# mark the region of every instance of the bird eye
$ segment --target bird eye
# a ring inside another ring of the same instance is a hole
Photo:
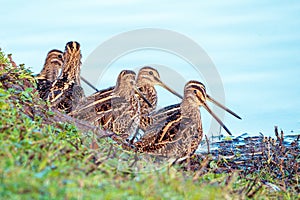
[[[153,75],[153,72],[151,71],[148,72],[150,73],[148,74]]]
[[[194,90],[194,93],[197,94],[197,90]]]
[[[63,55],[58,55],[58,59],[59,57],[61,60],[62,56]]]

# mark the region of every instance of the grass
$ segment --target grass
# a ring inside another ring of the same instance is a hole
[[[15,66],[4,53],[0,50],[0,186],[0,199],[248,199],[252,198],[259,199],[270,199],[274,198],[295,199],[300,197],[296,190],[289,186],[283,190],[277,191],[263,184],[262,180],[273,183],[277,180],[271,175],[268,170],[255,172],[243,175],[237,170],[229,172],[216,172],[221,161],[209,159],[205,165],[205,158],[192,157],[193,161],[201,166],[192,170],[187,168],[185,163],[170,165],[166,162],[159,164],[149,161],[153,158],[125,151],[108,138],[99,139],[91,132],[81,132],[72,124],[56,122],[48,123],[54,114],[48,107],[47,103],[39,99],[35,87],[35,81],[30,70],[22,66]]]

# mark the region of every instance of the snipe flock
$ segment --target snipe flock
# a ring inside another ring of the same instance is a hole
[[[120,144],[125,144],[131,149],[139,152],[162,156],[180,157],[193,155],[202,140],[203,134],[202,122],[199,107],[204,107],[230,135],[230,132],[219,118],[212,112],[206,101],[210,101],[239,119],[241,119],[238,115],[215,100],[206,93],[205,85],[198,81],[190,81],[186,83],[183,97],[164,83],[161,79],[158,71],[154,68],[149,66],[143,67],[139,70],[137,76],[135,72],[130,70],[124,70],[120,72],[115,85],[106,89],[100,90],[89,96],[85,97],[80,81],[81,54],[80,45],[77,41],[71,41],[66,44],[64,53],[58,50],[51,50],[47,55],[45,63],[41,73],[37,76],[38,90],[41,98],[50,102],[50,106],[73,117],[90,122],[92,124],[115,133],[111,138]],[[158,95],[155,86],[157,85],[161,86],[181,99],[181,103],[168,106],[156,111]],[[140,137],[136,138],[139,128],[143,133]],[[62,72],[58,75],[60,68]]]

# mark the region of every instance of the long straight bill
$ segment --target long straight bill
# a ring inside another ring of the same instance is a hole
[[[169,87],[160,80],[161,79],[155,78],[157,82],[158,81],[160,85],[161,86],[167,90],[175,95],[181,99],[183,99],[182,95],[181,95],[174,90]]]
[[[223,127],[225,131],[230,135],[232,135],[228,128],[224,125],[222,121],[216,116],[208,106],[205,102],[203,106],[213,117],[222,127],[222,129]]]
[[[215,104],[229,113],[239,119],[241,119],[241,117],[239,116],[231,110],[220,103],[218,102],[207,94],[206,95],[208,100]]]
[[[80,78],[89,86],[97,92],[99,92],[99,90],[88,81],[83,77],[81,76]]]

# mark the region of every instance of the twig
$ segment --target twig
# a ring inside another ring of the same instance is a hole
[[[279,127],[275,126],[275,134],[277,138],[277,139],[279,142],[279,146],[282,146],[284,138],[284,134],[282,130],[281,129],[280,137],[279,135],[278,128]]]
[[[107,137],[110,137],[116,134],[107,130],[103,130],[96,126],[92,125],[87,122],[82,120],[76,119],[60,112],[57,110],[53,110],[53,111],[55,114],[51,121],[54,122],[65,122],[74,124],[80,131],[85,132],[92,131],[97,137],[99,139]]]
[[[210,154],[210,148],[209,141],[207,135],[205,135],[205,137],[207,145],[208,154]]]
[[[17,66],[17,64],[13,61],[12,56],[12,54],[8,54],[8,56],[9,60],[12,65],[12,66],[16,68]]]
[[[261,183],[257,188],[252,191],[252,189],[258,182],[258,178],[255,178],[255,179],[252,183],[248,189],[247,193],[246,191],[246,196],[250,198],[252,198],[262,187]]]
[[[282,129],[281,131],[281,144],[280,144],[281,146],[284,140],[284,133]]]
[[[137,157],[137,152],[135,152],[134,157],[134,161],[132,162],[133,163],[128,166],[131,168],[133,167],[136,162],[137,164],[137,162],[139,159],[138,155]]]
[[[193,178],[193,181],[199,180],[198,179],[203,172],[205,167],[207,167],[208,164],[211,159],[209,156],[205,156],[207,157],[202,161],[200,169],[198,170]]]

